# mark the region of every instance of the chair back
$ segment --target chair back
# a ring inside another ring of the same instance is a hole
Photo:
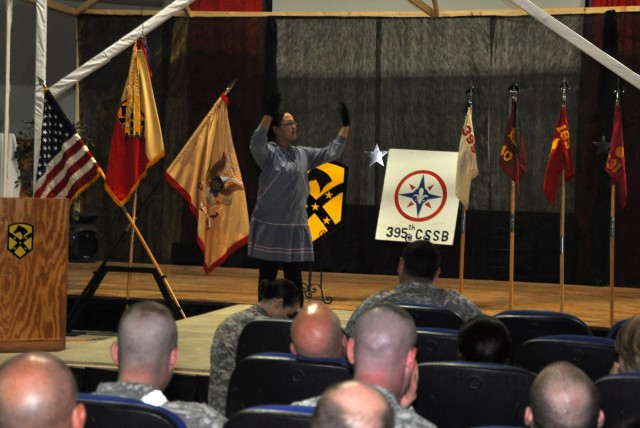
[[[231,415],[240,410],[252,406],[268,404],[289,404],[293,402],[320,395],[328,386],[341,381],[351,379],[353,375],[351,367],[346,360],[336,359],[308,358],[290,354],[274,353],[250,355],[237,364],[230,380],[227,398],[226,414]]]
[[[414,320],[416,327],[429,327],[453,329],[459,329],[463,322],[462,318],[454,312],[448,309],[434,305],[420,304],[416,304],[405,302],[401,302],[397,305],[408,311]]]
[[[606,376],[596,381],[596,386],[600,392],[601,408],[604,412],[605,416],[604,428],[624,426],[637,426],[638,421],[640,421],[640,407],[638,404],[638,397],[640,397],[640,372],[631,372]],[[635,421],[635,425],[627,424],[627,422]]]
[[[623,319],[614,323],[609,329],[606,336],[607,338],[616,339],[618,333],[622,326],[626,323],[628,319]]]
[[[417,359],[418,363],[437,361],[454,361],[458,360],[458,342],[457,338],[458,330],[439,328],[417,328]]]
[[[259,353],[272,352],[286,353],[290,352],[290,329],[292,320],[288,319],[262,319],[252,321],[246,325],[239,336],[236,355],[236,363],[250,355]]]
[[[460,361],[458,362],[433,362],[419,364],[419,381],[417,398],[413,405],[416,411],[437,426],[446,427],[467,427],[483,425],[524,425],[523,414],[528,402],[528,391],[535,378],[535,374],[524,369],[508,365]]]
[[[615,340],[601,337],[580,335],[551,335],[533,339],[521,344],[516,353],[512,362],[515,365],[537,373],[549,364],[556,361],[568,361],[581,369],[594,381],[609,374],[611,367],[616,359]]]
[[[511,334],[512,342],[512,355],[515,355],[519,346],[528,340],[543,336],[564,334],[587,335],[592,335],[591,329],[581,320],[577,317],[563,312],[530,310],[511,310],[498,313],[493,316],[503,322]]]
[[[261,405],[247,408],[233,414],[224,426],[226,428],[244,428],[249,427],[272,428],[306,428],[310,427],[315,407],[284,405]]]
[[[84,403],[87,411],[86,428],[109,428],[113,427],[124,428],[136,428],[140,427],[151,428],[186,428],[186,424],[174,413],[162,407],[158,407],[147,404],[139,400],[103,395],[80,393],[79,396],[79,401]]]

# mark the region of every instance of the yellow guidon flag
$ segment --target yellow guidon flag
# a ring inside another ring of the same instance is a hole
[[[307,202],[307,207],[308,221],[313,241],[332,231],[341,223],[346,189],[347,167],[336,162],[328,162],[308,171],[310,190]]]

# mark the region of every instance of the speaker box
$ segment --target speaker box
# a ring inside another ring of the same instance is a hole
[[[99,247],[98,242],[97,216],[89,215],[80,215],[78,221],[71,225],[70,232],[69,247],[69,258],[71,262],[95,262]]]

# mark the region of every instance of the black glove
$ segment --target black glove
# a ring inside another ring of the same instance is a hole
[[[267,98],[265,108],[265,114],[270,116],[274,118],[280,106],[281,100],[281,95],[277,92],[272,92]]]
[[[350,126],[350,116],[349,111],[347,107],[344,102],[340,101],[340,111],[342,123],[343,126],[346,127]]]

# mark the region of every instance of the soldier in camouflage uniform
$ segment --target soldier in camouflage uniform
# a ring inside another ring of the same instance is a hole
[[[298,289],[291,280],[281,279],[274,280],[262,280],[259,285],[259,303],[230,316],[219,325],[214,335],[210,356],[209,404],[215,409],[222,413],[226,411],[227,392],[230,379],[236,364],[236,353],[239,336],[246,325],[254,320],[272,318],[286,318],[294,314],[299,310],[301,298]]]
[[[391,303],[382,303],[366,311],[359,320],[353,337],[349,339],[347,346],[347,357],[354,366],[354,379],[374,387],[386,398],[394,413],[394,428],[435,428],[434,424],[415,412],[410,404],[416,399],[418,376],[418,366],[415,356],[417,352],[415,345],[417,336],[415,323],[407,311]],[[321,397],[316,397],[292,403],[295,405],[315,406]]]
[[[111,346],[111,354],[119,369],[118,382],[105,382],[99,384],[95,393],[127,398],[138,399],[148,404],[163,407],[173,412],[184,421],[189,428],[212,427],[222,427],[228,418],[203,403],[177,401],[169,402],[163,393],[171,378],[178,359],[177,330],[175,320],[167,307],[157,302],[143,301],[130,306],[121,318],[118,329],[118,340]]]
[[[442,289],[436,287],[433,282],[440,274],[440,255],[436,246],[428,241],[420,240],[408,244],[403,251],[398,267],[398,271],[400,283],[396,288],[373,294],[363,301],[352,314],[345,330],[348,335],[353,335],[357,319],[367,310],[376,304],[385,301],[396,303],[428,304],[446,308],[456,313],[465,321],[482,314],[479,308],[464,296],[454,290]]]

